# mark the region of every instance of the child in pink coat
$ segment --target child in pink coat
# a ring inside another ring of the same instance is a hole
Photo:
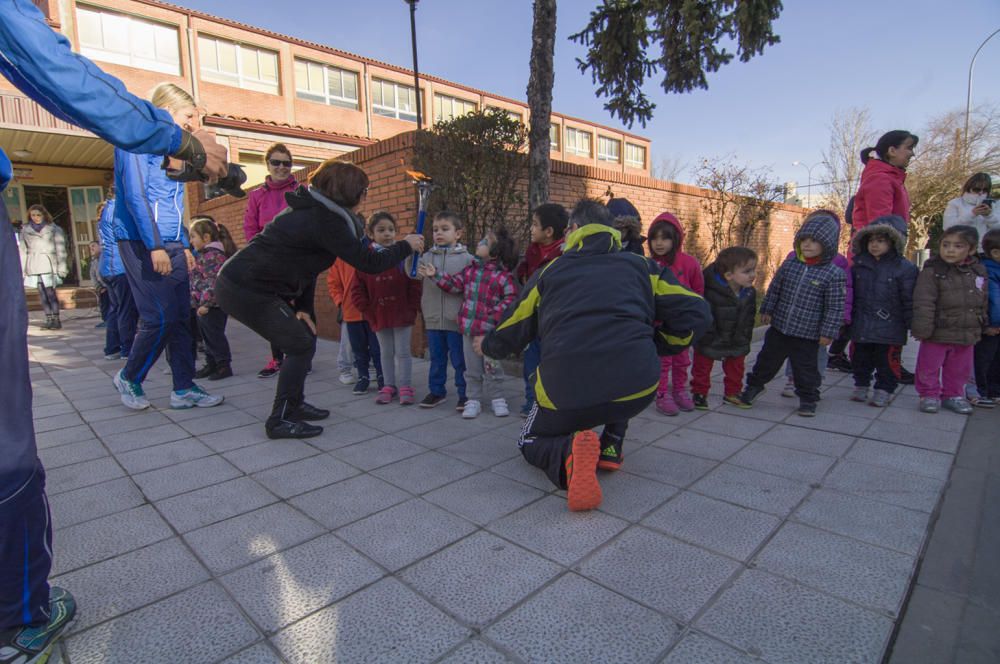
[[[661,266],[670,268],[681,285],[699,294],[704,295],[704,280],[702,268],[694,257],[682,251],[684,231],[678,219],[669,212],[663,212],[652,222],[647,235],[651,258]],[[656,400],[656,408],[665,415],[675,416],[681,411],[694,411],[694,404],[688,386],[689,369],[691,365],[691,355],[690,348],[681,353],[676,355],[661,357],[661,374]]]

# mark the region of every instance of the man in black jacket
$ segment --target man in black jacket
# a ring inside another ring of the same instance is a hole
[[[507,309],[498,328],[479,341],[481,352],[495,359],[513,355],[535,338],[543,340],[541,359],[534,378],[536,402],[525,423],[518,446],[528,462],[544,470],[555,485],[567,490],[568,508],[574,511],[594,509],[601,503],[601,490],[596,475],[597,468],[616,469],[622,464],[622,445],[629,419],[641,412],[654,399],[659,379],[658,355],[675,354],[688,347],[712,322],[708,304],[698,295],[682,287],[672,273],[635,254],[622,251],[620,235],[607,208],[594,200],[581,200],[571,214],[564,254],[533,275],[516,302]],[[600,439],[590,428],[604,425]]]

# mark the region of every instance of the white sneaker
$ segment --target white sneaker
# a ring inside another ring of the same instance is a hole
[[[786,382],[786,384],[781,392],[781,396],[787,398],[792,398],[796,396],[795,391],[795,386],[794,382]]]
[[[197,385],[193,385],[192,387],[182,391],[175,391],[171,393],[170,402],[171,409],[185,409],[194,407],[207,408],[217,406],[224,402],[224,396],[218,395],[212,395],[206,392]]]
[[[507,417],[510,413],[508,405],[505,399],[501,397],[492,400],[491,404],[493,412],[496,417]]]
[[[466,419],[474,419],[481,413],[481,403],[477,400],[469,399],[466,403],[462,411],[462,417]]]
[[[355,381],[354,373],[351,371],[342,371],[339,376],[339,383],[346,385],[353,385]]]
[[[129,381],[122,376],[124,369],[113,376],[113,384],[120,393],[122,403],[127,407],[134,410],[143,410],[151,406],[144,394],[141,384]]]

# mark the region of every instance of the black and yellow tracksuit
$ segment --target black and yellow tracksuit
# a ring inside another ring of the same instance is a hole
[[[557,485],[565,484],[561,467],[573,432],[603,424],[602,445],[611,444],[619,449],[628,419],[639,413],[655,396],[660,374],[658,356],[679,353],[711,325],[710,308],[701,297],[681,286],[671,272],[631,252],[622,252],[619,231],[597,223],[584,226],[567,236],[565,252],[531,277],[516,302],[509,307],[497,328],[484,339],[483,352],[490,357],[501,358],[518,353],[533,339],[542,340],[542,352],[534,383],[537,407],[528,418],[521,442],[522,453],[534,464],[544,468]]]

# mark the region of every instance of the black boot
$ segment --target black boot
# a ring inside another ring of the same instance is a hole
[[[230,363],[217,364],[214,371],[208,376],[208,380],[212,381],[232,377],[233,373]]]
[[[301,439],[314,437],[320,435],[323,431],[323,427],[309,424],[301,421],[280,420],[272,424],[270,422],[265,425],[266,435],[271,439]]]
[[[290,417],[291,420],[308,421],[316,421],[326,419],[330,414],[329,410],[318,408],[307,403],[303,402],[298,408],[294,410]]]
[[[208,378],[214,374],[219,368],[214,361],[208,359],[202,368],[195,372],[194,377],[198,379],[203,379]]]
[[[52,328],[52,315],[45,315],[45,322],[40,324],[40,329],[48,330]]]
[[[59,314],[54,314],[52,317],[52,321],[50,329],[57,330],[62,329],[62,325],[61,323]]]

